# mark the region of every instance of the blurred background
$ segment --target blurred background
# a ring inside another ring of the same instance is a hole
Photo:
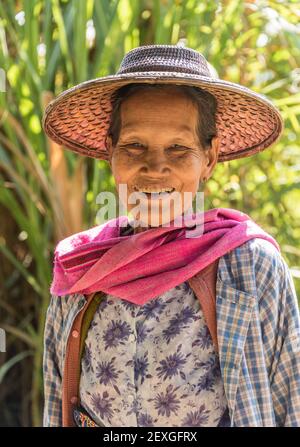
[[[151,44],[176,44],[180,42],[201,52],[214,68],[220,78],[242,84],[270,98],[280,110],[285,121],[285,130],[281,140],[270,149],[254,156],[217,165],[214,174],[205,186],[205,208],[228,207],[240,210],[248,214],[278,241],[283,256],[289,265],[299,298],[300,294],[300,7],[299,1],[181,0],[174,1],[138,0],[26,0],[20,1],[0,1],[0,75],[2,82],[0,95],[0,327],[6,331],[6,352],[0,354],[0,426],[42,426],[43,393],[42,370],[44,318],[50,297],[49,290],[52,274],[54,245],[62,238],[97,224],[95,218],[97,210],[96,195],[101,191],[114,191],[114,184],[107,162],[74,155],[47,139],[41,128],[43,110],[50,100],[64,90],[86,80],[115,73],[125,53],[136,46]]]

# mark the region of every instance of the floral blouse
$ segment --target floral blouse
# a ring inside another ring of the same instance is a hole
[[[87,335],[82,361],[82,370],[80,382],[80,398],[82,406],[97,424],[107,426],[132,427],[145,426],[223,426],[230,425],[218,356],[216,352],[198,300],[188,282],[184,282],[141,306],[107,294],[101,301],[95,314]]]

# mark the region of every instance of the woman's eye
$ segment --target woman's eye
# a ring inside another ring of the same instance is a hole
[[[129,154],[136,155],[141,155],[145,148],[141,143],[133,142],[135,143],[129,143],[122,146]],[[189,149],[188,147],[178,144],[174,144],[166,149],[169,153],[173,153],[175,155],[182,156],[186,155],[186,153]]]
[[[139,143],[129,143],[131,144],[127,144],[126,147],[140,149],[138,148],[143,148],[143,146]]]
[[[184,146],[176,144],[175,144],[171,146],[171,149],[174,149],[179,150],[177,149],[184,150],[188,150],[188,148]]]
[[[125,151],[125,153],[129,156],[136,157],[141,155],[144,151],[144,146],[139,143],[128,143],[130,144],[125,144],[120,146],[120,149]]]

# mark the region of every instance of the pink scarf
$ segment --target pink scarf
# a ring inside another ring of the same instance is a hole
[[[102,291],[133,303],[142,305],[152,298],[156,297],[179,284],[187,280],[218,258],[249,240],[256,237],[268,240],[280,251],[280,247],[274,238],[267,233],[246,214],[231,208],[216,208],[194,214],[189,218],[198,225],[204,222],[203,234],[197,237],[187,236],[188,232],[195,231],[185,217],[180,227],[171,224],[167,227],[152,228],[139,233],[120,237],[120,225],[124,222],[128,223],[128,216],[122,216],[100,225],[68,237],[57,244],[55,252],[53,281],[49,292],[59,296],[76,293],[87,294],[97,291]]]

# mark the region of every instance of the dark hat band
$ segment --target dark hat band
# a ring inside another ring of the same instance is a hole
[[[132,73],[136,72],[161,71],[177,72],[184,73],[195,74],[199,76],[203,76],[212,77],[206,61],[201,54],[189,48],[185,48],[177,46],[160,45],[162,46],[142,46],[128,52],[124,57],[117,74]]]

